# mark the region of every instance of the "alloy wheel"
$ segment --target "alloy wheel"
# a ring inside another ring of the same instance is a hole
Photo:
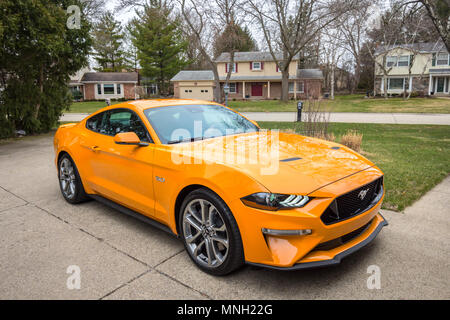
[[[227,227],[220,213],[214,205],[208,201],[203,199],[195,199],[188,203],[183,213],[183,232],[186,244],[189,252],[199,264],[209,267],[217,267],[221,265],[227,257],[229,249],[229,239]]]
[[[66,198],[71,199],[75,197],[76,191],[76,178],[74,168],[71,162],[68,158],[64,158],[61,162],[60,167],[60,173],[59,178],[61,186],[61,189],[63,193]]]

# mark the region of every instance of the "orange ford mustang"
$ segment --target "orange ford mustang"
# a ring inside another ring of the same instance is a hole
[[[119,104],[102,109],[77,124],[62,125],[55,134],[54,143],[61,192],[67,201],[74,204],[93,198],[152,224],[181,238],[192,261],[203,271],[217,275],[230,273],[245,263],[282,270],[293,270],[337,264],[344,257],[372,241],[387,223],[379,212],[384,196],[383,172],[370,161],[344,146],[335,143],[293,134],[261,130],[256,123],[221,105],[211,102],[192,100],[143,100]]]

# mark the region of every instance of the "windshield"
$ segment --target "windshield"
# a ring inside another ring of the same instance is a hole
[[[258,131],[258,127],[250,121],[229,109],[219,105],[185,105],[181,106],[174,106],[151,108],[143,111],[163,144],[173,144],[182,142],[186,142],[241,133]]]

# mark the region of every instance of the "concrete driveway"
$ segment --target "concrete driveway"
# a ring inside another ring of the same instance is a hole
[[[345,259],[340,266],[293,272],[283,272],[247,267],[229,276],[217,278],[204,274],[192,264],[179,241],[163,232],[94,201],[74,206],[67,204],[60,194],[53,161],[52,137],[48,135],[0,145],[0,299],[263,299],[404,299],[450,299],[450,210],[450,177],[403,213],[383,212],[390,223],[371,244]],[[381,289],[367,289],[368,267],[377,265],[381,272]],[[67,289],[68,266],[78,266],[81,273],[80,289]]]

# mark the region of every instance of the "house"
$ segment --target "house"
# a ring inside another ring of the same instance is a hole
[[[222,53],[216,60],[221,86],[224,86],[227,76],[229,68],[231,68],[231,76],[228,83],[230,90],[229,99],[279,99],[281,96],[281,72],[278,67],[271,54],[267,52],[237,52],[234,56],[234,61],[233,66],[230,62],[230,53]],[[209,100],[213,100],[213,94],[215,86],[213,72],[209,70],[202,70],[200,71],[181,71],[171,79],[174,85],[174,94],[175,98],[187,98]],[[289,97],[295,99],[304,99],[310,97],[317,98],[321,96],[323,80],[323,75],[321,70],[317,69],[298,69],[299,58],[295,57],[289,66]],[[277,59],[281,59],[281,54],[278,54]]]
[[[425,95],[449,95],[450,75],[450,57],[449,53],[442,42],[436,42],[432,43],[417,43],[405,45],[398,45],[383,49],[379,49],[376,53],[375,72],[375,94],[383,94],[386,85],[388,94],[400,94],[404,92],[415,92]],[[384,74],[383,69],[380,65],[387,71],[387,75]]]
[[[108,98],[111,99],[120,99],[133,100],[138,98],[137,87],[139,83],[139,76],[137,72],[86,72],[82,77],[80,81],[83,87],[83,94],[84,100],[103,100]]]
[[[90,68],[82,68],[84,69],[80,69],[77,73],[70,77],[69,84],[68,83],[69,89],[74,97],[78,96],[77,95],[77,92],[80,92],[82,94],[84,90],[84,86],[81,80],[83,76],[86,72],[90,72]]]

